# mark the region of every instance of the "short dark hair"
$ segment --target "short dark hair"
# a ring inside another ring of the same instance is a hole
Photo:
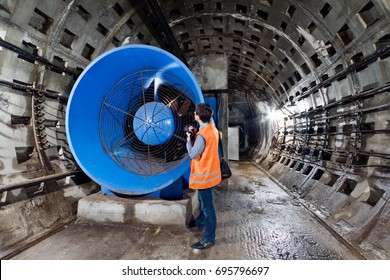
[[[209,122],[213,114],[213,111],[209,104],[203,103],[199,103],[201,104],[198,104],[195,110],[195,112],[199,117],[202,122]]]

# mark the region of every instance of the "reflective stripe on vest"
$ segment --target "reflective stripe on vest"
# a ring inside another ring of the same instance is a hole
[[[221,179],[221,175],[220,168],[219,168],[208,174],[191,174],[190,179],[190,183],[197,184],[201,184],[210,183],[216,180]],[[219,183],[218,181],[217,185]]]

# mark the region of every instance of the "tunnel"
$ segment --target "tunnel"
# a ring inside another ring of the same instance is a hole
[[[146,49],[160,49],[190,72],[202,96],[186,102],[187,93],[177,103],[176,113],[193,113],[195,104],[204,101],[212,104],[216,124],[222,133],[222,149],[234,175],[221,183],[219,208],[222,221],[225,213],[245,209],[247,213],[237,218],[237,226],[245,220],[258,230],[247,229],[257,236],[267,236],[261,219],[248,219],[254,215],[270,218],[276,225],[283,214],[273,217],[267,210],[266,204],[300,207],[359,259],[390,259],[389,206],[390,184],[390,4],[388,0],[320,1],[276,0],[237,1],[211,0],[149,0],[145,1],[125,0],[7,0],[0,3],[0,258],[13,258],[29,247],[75,224],[78,216],[79,201],[110,189],[110,184],[105,185],[83,167],[69,142],[66,120],[72,93],[89,70],[106,54],[142,46]],[[323,259],[354,258],[349,254],[342,256],[319,250],[312,256],[271,251],[252,255],[248,246],[248,254],[241,258],[286,259],[306,258]],[[157,156],[156,173],[172,172],[169,176],[175,182],[187,173],[182,164],[187,159],[185,151],[180,151],[180,164],[163,169],[177,159],[167,159],[165,154]],[[140,199],[171,184],[168,178],[161,175],[158,188],[148,185],[145,191],[120,191],[114,199]],[[92,77],[89,86],[104,84],[125,67],[126,59],[106,64],[104,74]],[[79,140],[85,153],[90,153],[87,166],[95,166],[104,156],[91,152],[95,142],[89,143],[88,131]],[[171,258],[154,247],[151,255],[114,255],[110,258]],[[185,135],[170,125],[167,137],[156,142],[137,136],[145,147],[169,141],[172,134]],[[87,112],[98,100],[92,89],[77,110]],[[107,172],[103,163],[99,171],[111,183],[123,175]],[[184,78],[181,72],[165,90],[182,91],[175,79]],[[125,126],[131,126],[137,131],[140,125],[131,118],[123,120]],[[229,202],[228,194],[247,195],[238,202]],[[272,198],[265,188],[272,184],[280,188]],[[227,240],[240,245],[240,239],[220,237],[220,244]],[[205,255],[193,258],[230,258],[225,255]],[[142,164],[143,160],[127,167],[134,173]],[[278,235],[278,242],[288,237],[283,233],[274,231],[269,236]],[[131,56],[135,64],[142,62],[142,54]],[[228,234],[228,220],[218,234]],[[139,176],[146,178],[152,174],[142,170]],[[132,147],[130,152],[143,153],[142,149]],[[153,99],[147,106],[161,106]],[[76,124],[84,122],[81,117],[73,119]],[[91,257],[80,252],[78,258]],[[173,258],[186,258],[184,253]],[[161,58],[154,58],[156,66]],[[125,165],[117,159],[115,164]],[[256,245],[262,243],[254,237]],[[59,258],[54,254],[45,257]],[[171,111],[163,111],[169,117]],[[160,154],[156,148],[152,153]]]

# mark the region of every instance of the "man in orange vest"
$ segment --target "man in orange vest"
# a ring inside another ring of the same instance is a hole
[[[213,246],[215,242],[216,224],[216,213],[214,205],[213,192],[213,187],[217,186],[221,181],[220,161],[218,151],[219,134],[212,120],[212,109],[207,103],[201,103],[196,107],[195,114],[195,119],[200,125],[199,130],[196,135],[194,144],[191,139],[191,133],[187,131],[187,142],[186,146],[190,157],[190,169],[189,187],[198,190],[199,208],[199,216],[194,220],[190,221],[189,227],[197,227],[203,229],[203,239],[195,243],[191,247],[197,249],[204,249]],[[193,132],[194,128],[192,126],[188,129]]]

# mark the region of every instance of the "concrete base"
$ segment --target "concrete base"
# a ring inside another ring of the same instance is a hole
[[[151,197],[133,198],[123,198],[112,195],[106,195],[99,193],[94,194],[79,200],[78,205],[78,211],[77,215],[79,221],[91,222],[120,223],[136,223],[160,225],[180,225],[185,226],[198,207],[197,192],[190,189],[184,190],[184,198],[180,200],[169,201]]]

